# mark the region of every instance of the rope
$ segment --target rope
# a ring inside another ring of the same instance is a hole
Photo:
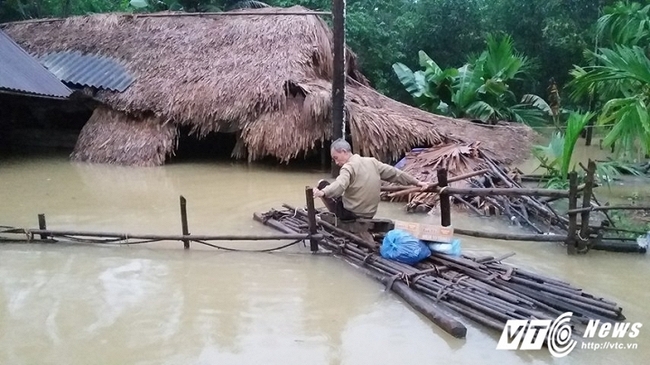
[[[576,233],[581,242],[587,242],[588,240],[588,238],[584,239],[586,238],[584,238],[580,235],[580,231],[577,231]]]
[[[391,290],[394,283],[397,279],[401,279],[403,280],[405,276],[403,273],[398,273],[390,277],[390,279],[386,285],[386,286],[385,290],[387,291]]]
[[[371,258],[373,255],[373,253],[370,253],[365,256],[364,257],[362,261],[363,264],[366,264],[369,258]]]
[[[465,280],[469,278],[467,275],[460,273],[451,278],[450,283],[442,287],[439,291],[436,297],[436,300],[439,301],[448,294],[455,290],[459,285],[462,280]]]
[[[241,252],[270,252],[283,249],[291,246],[303,241],[299,239],[288,244],[268,249],[252,250],[237,249],[233,248],[225,247],[209,243],[204,241],[198,240],[190,240],[192,241],[206,245],[211,247],[228,251]]]
[[[58,235],[54,234],[49,236],[53,240],[57,242],[62,242],[62,240],[58,240],[55,238],[62,238],[69,241],[93,244],[116,244],[131,245],[148,243],[166,241],[163,239],[148,239],[128,242],[130,237],[126,234],[122,237],[101,239],[101,238],[94,239],[92,238],[81,238],[70,235]],[[266,249],[252,250],[248,250],[225,247],[198,240],[190,239],[190,241],[194,241],[211,247],[228,251],[251,252],[269,252],[283,249],[304,241],[303,239],[299,239],[290,243],[276,247]],[[0,227],[4,228],[0,233],[24,233],[28,242],[34,241],[34,233],[30,230],[6,226],[0,226]]]

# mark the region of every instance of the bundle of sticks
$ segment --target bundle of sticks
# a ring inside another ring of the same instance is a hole
[[[342,230],[324,221],[317,216],[318,233],[322,235],[321,246],[361,268],[390,286],[398,282],[402,291],[411,290],[417,298],[416,302],[400,294],[408,302],[448,332],[457,335],[462,332],[450,317],[445,314],[452,311],[489,328],[501,331],[509,319],[554,319],[565,312],[572,312],[571,322],[575,334],[580,334],[590,318],[608,322],[625,320],[621,308],[611,301],[591,295],[567,282],[538,274],[500,262],[512,254],[499,257],[475,257],[466,254],[457,257],[436,253],[414,266],[383,258],[377,251],[378,242],[370,242],[354,234]],[[308,233],[308,219],[305,209],[297,209],[285,204],[283,210],[274,210],[261,214],[255,214],[256,220],[286,233]],[[384,235],[380,232],[375,235],[376,240]]]
[[[407,201],[406,208],[408,212],[427,212],[437,206],[440,197],[435,189],[438,184],[435,171],[439,168],[445,168],[449,175],[448,181],[451,187],[468,188],[522,188],[519,170],[509,170],[502,164],[487,155],[475,143],[466,145],[458,144],[445,145],[410,153],[397,167],[421,180],[430,182],[430,188],[423,192],[420,188],[403,187],[390,184],[383,186],[381,196],[383,201]],[[455,195],[450,198],[456,205],[472,211],[480,216],[497,215],[505,215],[514,225],[527,226],[539,234],[556,231],[553,233],[566,232],[568,225],[568,219],[560,216],[549,204],[553,199],[528,196],[465,196]]]

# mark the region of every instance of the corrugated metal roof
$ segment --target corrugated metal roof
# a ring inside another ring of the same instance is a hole
[[[54,75],[50,72],[37,60],[30,55],[10,38],[7,34],[0,30],[0,89],[8,90],[23,93],[63,98],[67,98],[72,92]]]
[[[115,60],[110,58],[97,55],[84,55],[77,51],[72,52],[59,52],[47,54],[40,58],[40,62],[62,81],[68,83],[122,92],[132,84],[135,79],[126,70],[126,69]]]

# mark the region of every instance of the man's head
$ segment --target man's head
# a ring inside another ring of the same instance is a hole
[[[349,143],[343,139],[338,139],[331,143],[331,156],[335,163],[339,166],[343,166],[348,160],[352,156],[351,147]]]

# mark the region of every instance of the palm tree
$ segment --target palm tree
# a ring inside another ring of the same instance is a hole
[[[589,95],[598,95],[602,105],[596,124],[607,127],[608,133],[602,142],[606,146],[614,146],[621,157],[626,160],[641,159],[650,152],[650,123],[648,110],[650,101],[650,60],[646,55],[647,49],[641,48],[636,44],[646,44],[650,37],[650,5],[643,7],[639,4],[625,1],[605,9],[605,14],[598,21],[598,34],[603,44],[612,44],[611,48],[600,48],[595,52],[587,51],[594,61],[594,66],[582,67],[576,66],[571,73],[574,78],[569,85],[572,90],[571,97],[575,100],[579,100]]]

